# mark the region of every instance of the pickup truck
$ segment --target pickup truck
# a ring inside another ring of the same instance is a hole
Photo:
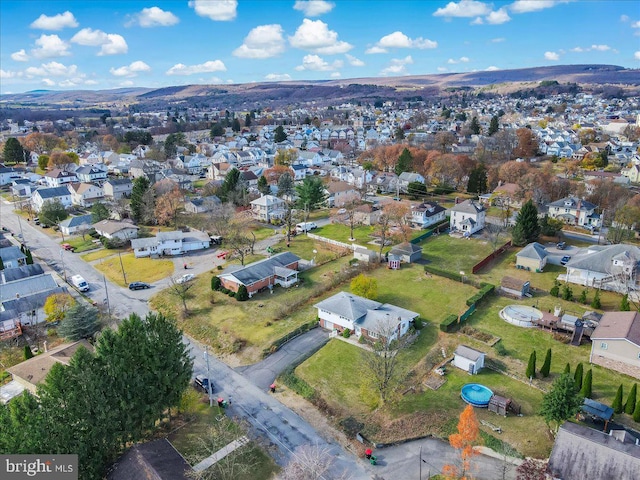
[[[203,375],[197,375],[194,380],[194,386],[198,389],[206,393],[210,392],[209,391],[209,379]],[[214,387],[213,382],[211,382],[211,390],[213,393]]]

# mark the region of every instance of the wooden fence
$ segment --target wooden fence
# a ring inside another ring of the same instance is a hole
[[[512,245],[511,239],[509,241],[482,260],[472,267],[472,273],[475,274],[481,269],[493,260],[502,254],[509,249]]]

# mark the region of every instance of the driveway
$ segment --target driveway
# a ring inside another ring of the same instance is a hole
[[[312,352],[314,352],[327,342],[329,338],[329,332],[321,328],[316,328],[299,336],[282,346],[279,350],[262,361],[253,365],[235,368],[242,374],[260,388],[266,391],[278,376],[288,367],[299,363]]]

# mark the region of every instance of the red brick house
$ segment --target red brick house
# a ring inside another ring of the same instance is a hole
[[[291,252],[282,252],[267,259],[261,260],[245,266],[231,266],[223,273],[217,276],[220,278],[222,287],[232,291],[237,292],[240,285],[244,285],[247,289],[248,293],[250,297],[254,294],[266,288],[272,289],[275,284],[287,288],[297,283],[298,265],[300,258]]]

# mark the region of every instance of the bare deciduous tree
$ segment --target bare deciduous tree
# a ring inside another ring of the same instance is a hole
[[[317,480],[321,479],[342,480],[347,480],[352,477],[346,472],[340,472],[336,473],[331,471],[334,464],[334,456],[327,447],[304,445],[296,449],[291,460],[283,469],[278,477],[279,480]]]
[[[226,248],[231,251],[232,255],[238,257],[243,265],[246,257],[249,253],[253,253],[256,240],[255,235],[250,227],[253,222],[249,212],[236,212],[232,203],[227,203],[215,206],[209,213],[210,223],[210,227],[215,234],[222,237]]]
[[[188,292],[196,285],[192,282],[186,282],[180,283],[174,278],[170,276],[170,284],[168,290],[169,294],[176,297],[182,302],[183,312],[185,315],[189,313],[187,301],[192,295]]]

